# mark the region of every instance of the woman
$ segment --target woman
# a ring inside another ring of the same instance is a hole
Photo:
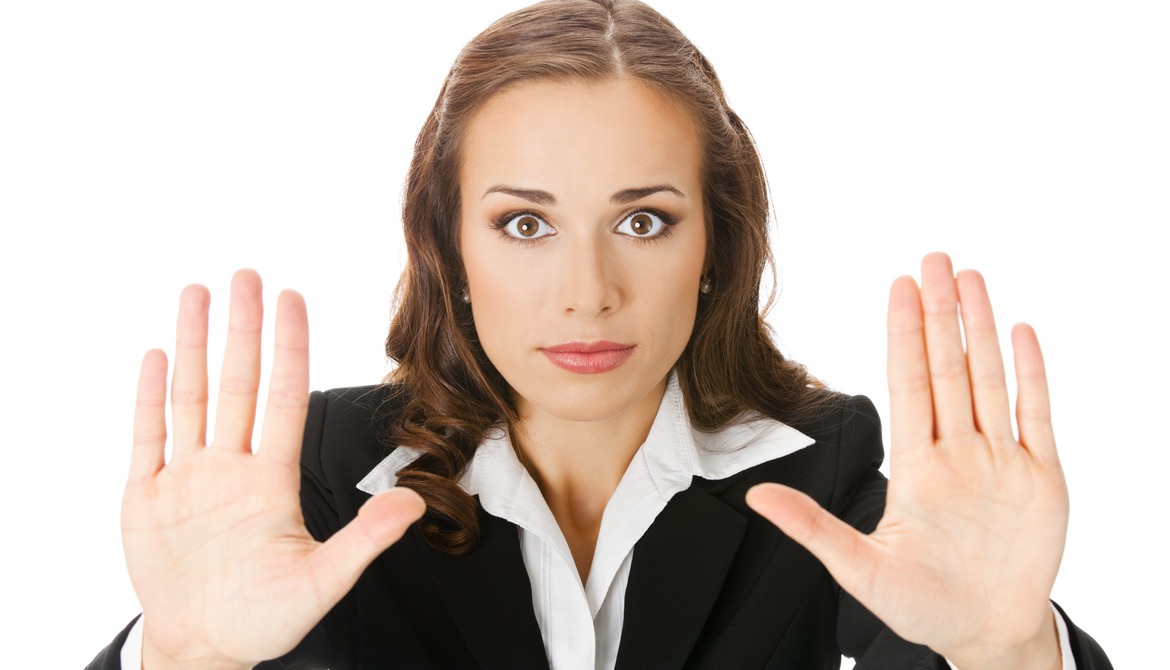
[[[960,667],[1061,667],[1061,639],[1080,667],[1109,667],[1094,643],[1048,606],[1067,523],[1067,497],[1047,419],[1047,395],[1038,343],[1026,325],[1013,332],[1019,383],[1020,442],[1013,437],[990,307],[979,275],[954,271],[941,253],[924,259],[922,290],[908,277],[895,281],[890,300],[890,369],[896,478],[887,499],[875,415],[867,399],[833,396],[776,351],[757,312],[760,279],[768,259],[764,176],[746,127],[727,106],[712,67],[671,25],[642,4],[581,1],[540,4],[506,17],[475,39],[461,54],[416,144],[403,219],[411,255],[386,351],[400,366],[388,385],[307,396],[306,309],[296,293],[283,293],[278,306],[276,359],[259,451],[249,450],[259,368],[259,278],[244,270],[233,280],[231,320],[213,440],[205,435],[207,291],[193,286],[183,293],[172,395],[174,456],[163,465],[166,358],[152,350],[143,363],[122,529],[127,561],[145,616],[98,658],[100,666],[141,655],[144,666],[248,667],[270,658],[274,667],[469,667],[834,666],[843,650],[867,667],[934,667],[945,657]]]

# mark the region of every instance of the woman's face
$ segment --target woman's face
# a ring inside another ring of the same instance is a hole
[[[622,78],[593,82],[539,82],[523,84],[491,98],[473,117],[462,147],[460,243],[477,334],[487,355],[510,385],[521,416],[528,419],[540,411],[565,420],[588,421],[611,418],[640,402],[652,401],[685,346],[693,328],[706,249],[699,138],[689,114],[664,95],[634,80]]]

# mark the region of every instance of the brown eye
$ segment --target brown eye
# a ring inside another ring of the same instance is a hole
[[[615,231],[628,236],[642,238],[654,238],[663,234],[667,230],[667,225],[662,216],[649,211],[639,211],[627,216],[617,227]]]
[[[535,215],[524,213],[520,213],[500,222],[496,225],[508,236],[517,240],[526,241],[533,241],[555,233],[551,226]]]
[[[516,230],[519,235],[526,238],[531,238],[539,231],[539,223],[534,217],[526,215],[522,217],[517,221]]]
[[[632,217],[630,222],[630,226],[633,232],[638,235],[647,235],[653,228],[653,222],[648,214],[640,213]]]

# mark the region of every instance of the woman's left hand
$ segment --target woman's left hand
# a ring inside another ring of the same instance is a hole
[[[1012,329],[1018,396],[1015,410],[1020,437],[1014,435],[1001,355],[990,304],[982,277],[969,269],[954,275],[949,257],[938,252],[923,259],[921,291],[910,276],[896,279],[890,293],[888,374],[891,403],[891,477],[884,515],[871,535],[860,534],[800,492],[773,483],[756,486],[748,495],[749,504],[821,560],[840,585],[902,637],[928,646],[962,668],[1060,667],[1060,651],[1048,598],[1063,554],[1068,515],[1068,497],[1051,427],[1048,392],[1042,356],[1034,330],[1021,323]]]

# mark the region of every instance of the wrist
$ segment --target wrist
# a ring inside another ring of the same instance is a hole
[[[186,670],[196,668],[210,670],[249,670],[254,666],[227,659],[216,659],[205,657],[189,657],[173,656],[163,651],[155,644],[149,635],[149,631],[144,628],[142,638],[141,670]]]
[[[1055,618],[1055,613],[1051,613],[1036,633],[1027,639],[1017,644],[1007,645],[972,645],[940,652],[957,670],[1001,669],[1006,670],[1062,670],[1062,656]]]

